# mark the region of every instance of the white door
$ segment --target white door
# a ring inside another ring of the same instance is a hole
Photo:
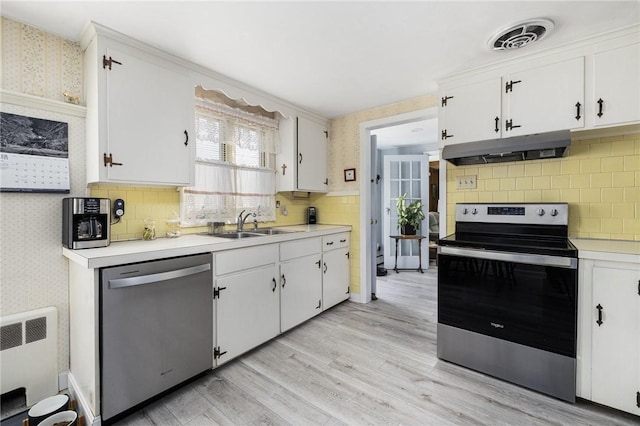
[[[378,172],[377,135],[370,135],[371,148],[370,165],[371,175],[370,179],[371,199],[371,238],[370,251],[369,255],[371,260],[370,272],[371,282],[371,293],[376,293],[377,268],[378,240],[379,236],[380,216],[381,205],[379,200],[378,189],[379,180],[377,178]],[[380,244],[385,245],[386,242],[380,240]]]
[[[349,288],[350,276],[349,259],[350,255],[348,247],[333,250],[323,253],[323,280],[322,293],[323,297],[322,301],[323,307],[323,311],[349,298]]]
[[[393,155],[384,157],[384,220],[383,237],[385,241],[384,248],[384,260],[386,269],[394,268],[396,260],[396,243],[390,239],[390,235],[400,235],[400,230],[397,223],[396,199],[401,195],[406,194],[406,203],[408,204],[416,200],[422,200],[425,217],[429,209],[428,202],[428,182],[429,178],[428,155]],[[428,268],[428,255],[427,238],[421,242],[417,240],[402,240],[398,241],[397,258],[397,268],[419,268],[419,244],[422,244],[422,268]],[[416,234],[428,236],[428,220],[425,219]]]
[[[326,126],[298,116],[297,123],[298,175],[298,180],[297,185],[299,190],[318,191],[326,192],[328,187],[327,174],[327,131]]]
[[[322,260],[320,255],[311,255],[281,263],[280,268],[281,274],[280,278],[281,292],[281,331],[283,332],[301,323],[318,314],[322,311]]]
[[[595,98],[590,106],[596,126],[603,126],[637,121],[640,117],[640,80],[638,76],[640,72],[640,44],[632,45],[594,55],[594,83]]]
[[[593,271],[592,342],[592,399],[596,402],[635,414],[640,415],[640,409],[637,405],[636,394],[640,388],[640,298],[638,288],[640,275],[638,271],[594,266]]]
[[[558,130],[584,128],[584,58],[580,57],[571,60],[530,69],[512,74],[504,80],[505,94],[507,112],[504,118],[502,137],[509,137]],[[507,92],[506,84],[510,85],[511,89]],[[512,126],[507,128],[507,120]]]

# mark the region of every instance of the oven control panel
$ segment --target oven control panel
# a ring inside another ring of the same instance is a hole
[[[568,203],[501,203],[497,204],[489,203],[460,203],[456,205],[456,222],[465,222],[508,223],[527,224],[558,225],[568,225]]]

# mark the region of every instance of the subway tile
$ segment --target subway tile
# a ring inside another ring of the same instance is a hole
[[[625,157],[624,158],[624,170],[627,171],[636,171],[640,170],[640,155],[630,155]]]
[[[569,148],[567,155],[571,156],[571,158],[587,158],[589,155],[589,144],[585,143],[579,144],[573,142]],[[579,142],[584,142],[583,140]]]
[[[592,217],[608,218],[612,217],[612,208],[611,204],[605,203],[593,203],[589,205],[589,216]]]
[[[590,175],[590,186],[593,188],[608,188],[612,186],[612,173],[594,173]]]
[[[633,172],[629,171],[630,172],[612,172],[612,187],[632,187],[636,181],[636,177]]]
[[[496,178],[503,178],[508,177],[508,167],[503,165],[501,166],[492,166],[493,172],[493,177]]]
[[[617,141],[611,143],[611,156],[620,156],[635,155],[635,140],[621,140]]]
[[[143,193],[143,197],[144,203],[152,203],[154,204],[158,202],[158,192],[146,191],[144,192]]]
[[[617,218],[628,219],[632,219],[636,218],[635,209],[635,205],[631,203],[612,203],[611,205],[612,217]]]
[[[497,192],[493,192],[493,202],[498,203],[509,202],[509,200],[508,196],[509,192],[505,191],[495,191]]]
[[[640,240],[640,219],[636,218],[632,219],[628,219],[624,218],[623,221],[623,231],[625,235],[632,236],[634,240]]]
[[[525,164],[525,176],[531,176],[529,177],[537,176],[541,176],[542,174],[542,164],[538,163],[540,162],[529,162]]]
[[[580,231],[583,232],[595,233],[596,232],[601,232],[601,218],[580,217]]]
[[[564,175],[579,174],[580,172],[580,160],[570,159],[572,160],[566,159],[568,160],[563,161],[560,166],[560,174]]]
[[[529,190],[533,188],[533,178],[531,177],[518,177],[520,178],[516,178],[516,189],[521,190]]]
[[[623,219],[615,218],[601,218],[601,232],[612,234],[611,233],[623,233]]]
[[[140,191],[136,191],[132,189],[132,190],[126,192],[126,196],[122,197],[125,201],[125,209],[127,205],[127,204],[132,205],[144,203],[144,193]]]
[[[485,183],[485,190],[488,191],[495,191],[500,189],[500,179],[495,178],[497,179],[488,179],[484,181]]]
[[[570,187],[573,188],[589,188],[590,186],[590,175],[588,174],[581,174],[579,175],[571,175],[570,178]]]
[[[561,174],[561,161],[567,161],[565,160],[558,159],[556,160],[551,160],[547,162],[541,162],[542,170],[542,175],[547,176],[556,176]]]
[[[624,198],[623,188],[603,188],[601,194],[601,201],[609,203],[619,203],[623,202]]]
[[[481,191],[479,192],[478,193],[478,202],[489,203],[493,201],[493,193],[489,191]]]
[[[602,172],[620,172],[624,170],[624,157],[610,157],[601,159],[601,168]]]
[[[551,187],[555,189],[571,188],[570,187],[570,176],[568,175],[561,175],[563,176],[553,175],[555,176],[551,176]]]
[[[507,191],[512,190],[516,188],[515,179],[511,178],[504,178],[500,180],[500,190],[503,191]]]
[[[601,190],[598,188],[583,188],[579,190],[580,192],[580,202],[585,203],[592,203],[601,201]]]
[[[539,203],[543,201],[542,198],[542,191],[538,190],[530,190],[524,192],[524,201],[527,202],[535,202]]]
[[[566,202],[572,203],[576,203],[580,202],[580,189],[561,189],[560,192],[561,195],[561,199],[565,201]]]
[[[493,171],[491,167],[480,167],[478,171],[478,181],[482,179],[491,179],[493,176]]]
[[[559,202],[563,201],[561,198],[560,194],[560,190],[552,189],[549,189],[545,190],[541,190],[541,201],[544,202]]]
[[[465,195],[464,200],[464,202],[471,202],[475,203],[478,202],[478,192],[472,191],[467,191],[463,194]]]
[[[584,159],[580,160],[580,173],[595,173],[601,171],[601,158],[590,158],[588,159]]]
[[[526,201],[525,196],[525,192],[523,191],[509,191],[508,194],[508,202],[524,202]]]
[[[510,165],[508,167],[508,176],[511,177],[520,177],[525,175],[524,166],[521,162],[516,164]]]
[[[627,187],[623,189],[624,194],[623,197],[623,201],[626,203],[640,203],[640,187]]]
[[[598,142],[589,144],[589,153],[588,153],[590,157],[596,157],[600,158],[607,157],[611,155],[611,144],[609,143]]]
[[[536,176],[534,177],[533,178],[533,189],[545,190],[551,188],[551,177],[549,176]]]

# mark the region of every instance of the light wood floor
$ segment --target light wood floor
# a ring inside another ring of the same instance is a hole
[[[400,424],[411,425],[639,425],[640,418],[581,401],[576,404],[569,404],[437,359],[436,354],[436,272],[431,269],[423,275],[413,272],[391,273],[378,281],[378,300],[368,304],[344,303],[232,362],[215,370],[194,382],[121,421],[118,425],[232,425],[261,424],[322,425],[361,424],[384,425]]]

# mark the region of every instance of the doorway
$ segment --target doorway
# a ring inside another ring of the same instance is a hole
[[[380,131],[398,126],[429,121],[435,129],[431,145],[414,141],[414,146],[422,145],[417,153],[429,152],[438,153],[439,145],[437,137],[437,107],[431,108],[360,123],[360,162],[363,178],[360,182],[360,245],[364,254],[360,257],[360,296],[352,299],[365,303],[371,300],[371,289],[376,278],[377,260],[376,254],[380,251],[385,243],[379,235],[381,235],[382,224],[375,220],[376,216],[373,212],[376,206],[372,206],[372,202],[377,198],[380,211],[378,218],[382,218],[382,190],[379,197],[373,197],[378,187],[382,188],[382,181],[378,179],[376,167],[372,160],[384,145],[376,147],[376,143],[372,144],[371,137],[374,133],[377,137],[377,144],[380,145],[381,136]],[[381,160],[376,162],[381,165]]]

